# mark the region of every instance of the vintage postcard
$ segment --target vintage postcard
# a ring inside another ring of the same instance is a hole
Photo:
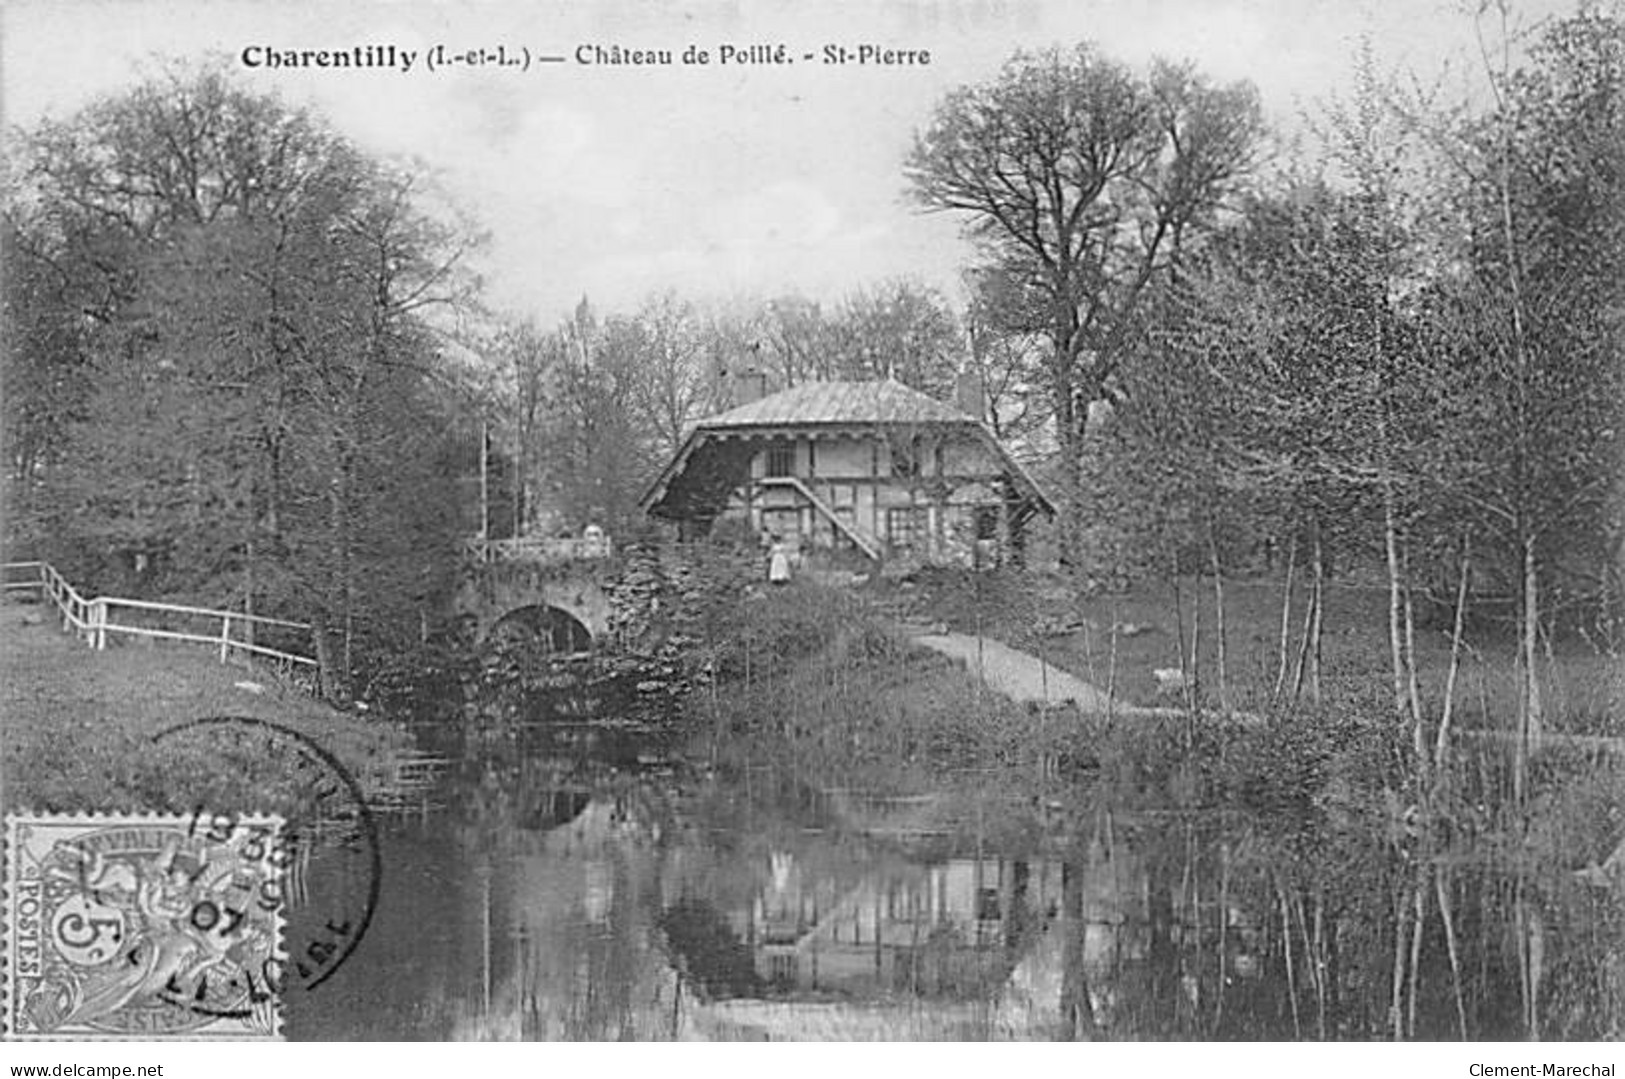
[[[1625,302],[1625,12],[1616,0],[658,0],[654,2],[15,0],[4,9],[0,449],[0,808],[8,817],[4,1036],[364,1042],[861,1041],[1448,1044],[1461,1068],[1602,1067],[1584,1048],[1625,1038]],[[1527,1059],[1466,1054],[1507,1038],[1542,1043]]]

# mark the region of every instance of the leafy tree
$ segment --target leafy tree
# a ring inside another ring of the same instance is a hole
[[[955,89],[939,104],[929,126],[917,136],[906,170],[913,195],[924,208],[968,214],[967,233],[1007,283],[1004,327],[1046,335],[1050,347],[1044,374],[1059,441],[1064,486],[1063,545],[1073,555],[1083,515],[1078,496],[1079,464],[1090,403],[1113,396],[1121,364],[1129,352],[1143,296],[1212,224],[1224,200],[1250,168],[1262,128],[1256,94],[1247,84],[1215,88],[1189,67],[1158,62],[1143,79],[1084,44],[1075,49],[1016,54],[992,83]]]
[[[58,302],[83,312],[76,337],[22,343],[15,365],[80,370],[91,392],[66,434],[57,465],[37,481],[54,495],[39,514],[57,558],[77,556],[79,572],[104,581],[121,562],[147,575],[138,585],[211,603],[314,621],[327,688],[343,697],[362,640],[385,641],[417,617],[435,587],[434,556],[450,547],[452,525],[433,486],[447,423],[439,394],[444,376],[428,311],[468,298],[455,270],[465,235],[420,213],[413,181],[360,153],[308,114],[243,90],[218,70],[177,70],[26,134],[10,219],[33,226],[23,263],[57,283]]]
[[[9,345],[0,354],[0,383],[6,390],[0,401],[0,442],[4,448],[11,498],[4,541],[14,551],[35,547],[39,508],[36,496],[44,477],[60,462],[71,425],[83,416],[94,387],[87,370],[85,339],[93,327],[79,311],[67,286],[71,283],[53,259],[43,225],[9,217],[1,223],[5,250],[12,252],[3,283],[3,321],[9,329]]]
[[[1003,276],[994,270],[966,274],[971,297],[962,319],[967,345],[965,370],[980,382],[986,406],[985,418],[998,438],[1029,444],[1043,441],[1041,433],[1051,418],[1044,389],[1044,334],[1007,326]]]
[[[646,423],[647,385],[641,363],[648,336],[632,319],[616,318],[600,321],[584,298],[567,324],[549,338],[552,415],[543,428],[539,450],[546,500],[564,529],[577,531],[586,524],[597,524],[620,536],[640,526],[637,498],[662,461],[657,450],[657,433]]]
[[[1437,315],[1457,377],[1458,457],[1472,465],[1460,471],[1460,497],[1485,550],[1518,597],[1523,731],[1538,738],[1545,714],[1538,672],[1540,639],[1555,608],[1574,602],[1603,631],[1620,602],[1619,554],[1622,532],[1617,495],[1625,379],[1622,368],[1620,256],[1625,250],[1625,185],[1621,179],[1625,145],[1619,117],[1625,98],[1625,24],[1617,17],[1589,12],[1551,24],[1538,38],[1523,69],[1513,70],[1507,56],[1511,46],[1502,8],[1501,61],[1486,60],[1496,102],[1488,116],[1467,120],[1438,141],[1459,172],[1461,235],[1457,272],[1442,286]]]

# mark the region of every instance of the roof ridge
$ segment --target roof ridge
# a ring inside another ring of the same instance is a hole
[[[864,422],[976,422],[975,417],[963,412],[954,402],[942,400],[890,376],[874,379],[815,379],[796,384],[698,420],[696,427],[760,424]],[[898,414],[883,414],[886,409]]]

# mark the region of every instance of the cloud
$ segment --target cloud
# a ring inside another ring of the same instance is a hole
[[[779,250],[787,246],[815,246],[832,234],[840,224],[841,212],[837,205],[812,183],[794,179],[781,179],[716,207],[708,224],[711,233],[722,238],[724,247],[748,249],[763,248]]]

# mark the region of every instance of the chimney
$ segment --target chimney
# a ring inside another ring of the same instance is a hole
[[[731,373],[731,387],[734,407],[745,405],[760,399],[766,395],[766,374],[752,365],[744,365]]]
[[[977,421],[985,421],[987,417],[986,401],[983,380],[979,374],[973,371],[967,371],[957,375],[955,383],[955,403],[960,410]]]

